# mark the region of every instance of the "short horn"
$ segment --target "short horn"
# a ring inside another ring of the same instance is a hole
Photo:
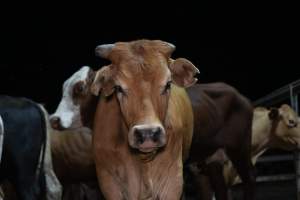
[[[175,51],[176,47],[174,44],[167,42],[166,43],[169,47],[171,52]]]
[[[108,57],[110,54],[115,45],[113,44],[102,44],[104,45],[100,45],[96,47],[95,52],[96,56],[104,58],[108,58]]]

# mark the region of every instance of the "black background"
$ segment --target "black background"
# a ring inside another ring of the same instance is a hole
[[[278,11],[267,9],[246,11],[242,9],[236,12],[224,9],[220,13],[213,9],[209,11],[200,6],[194,8],[177,5],[175,9],[167,8],[159,12],[154,8],[147,11],[142,9],[123,12],[115,11],[109,12],[112,7],[98,7],[99,10],[82,12],[83,8],[68,14],[64,13],[66,10],[44,13],[40,10],[34,14],[28,13],[15,19],[10,17],[2,18],[0,53],[0,94],[6,94],[14,96],[24,96],[45,104],[49,112],[53,112],[60,99],[62,83],[83,65],[89,65],[95,70],[108,62],[95,57],[94,48],[99,44],[134,40],[143,38],[164,40],[175,44],[177,48],[173,55],[174,58],[184,57],[192,61],[201,72],[198,78],[200,83],[222,81],[232,85],[251,100],[255,100],[282,86],[300,78],[299,59],[299,52],[296,13],[282,8]],[[62,12],[65,17],[56,16]]]

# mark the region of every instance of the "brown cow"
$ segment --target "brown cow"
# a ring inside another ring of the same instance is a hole
[[[101,98],[98,103],[94,122],[93,147],[99,184],[106,199],[169,199],[173,200],[181,198],[183,182],[182,171],[183,161],[187,156],[192,137],[193,123],[193,117],[191,105],[188,97],[184,90],[170,83],[172,82],[180,86],[188,87],[196,82],[194,75],[198,71],[190,62],[185,59],[170,60],[170,56],[174,49],[174,45],[161,41],[140,40],[126,43],[122,42],[111,45],[101,45],[96,48],[96,54],[112,61],[111,65],[104,67],[98,71],[92,87],[95,96],[101,91]]]
[[[267,149],[272,148],[277,148],[285,150],[294,150],[300,148],[300,128],[297,124],[300,122],[296,112],[289,106],[284,104],[279,108],[273,108],[269,110],[263,107],[259,107],[254,109],[254,115],[252,127],[252,142],[251,149],[252,163],[255,165],[257,158],[263,154]],[[228,185],[232,185],[238,183],[240,180],[233,167],[231,162],[227,160],[225,164],[224,173],[226,181]]]
[[[91,141],[92,139],[91,130],[84,128],[79,129],[59,131],[52,130],[51,144],[52,152],[53,164],[54,170],[61,183],[72,183],[76,182],[96,180],[96,175],[93,157],[92,156],[92,152]]]
[[[200,183],[199,172],[208,175],[216,195],[217,199],[228,199],[227,188],[223,175],[223,164],[224,158],[219,161],[207,163],[208,159],[218,150],[225,151],[234,165],[245,184],[244,191],[244,199],[253,199],[255,179],[254,172],[254,168],[251,162],[251,129],[253,110],[251,105],[248,100],[244,97],[235,89],[223,83],[216,83],[212,84],[201,84],[192,86],[187,90],[192,102],[195,123],[194,128],[194,134],[190,154],[188,169]],[[198,190],[201,191],[201,183]]]
[[[64,192],[62,200],[84,200],[98,200],[103,199],[97,183],[96,173],[94,161],[92,154],[92,139],[91,130],[87,128],[79,128],[81,129],[58,131],[52,130],[52,136],[51,141],[53,165],[55,173],[62,184]]]

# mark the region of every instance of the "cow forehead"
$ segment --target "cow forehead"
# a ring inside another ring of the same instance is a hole
[[[155,55],[156,56],[138,55],[139,54],[135,55],[126,54],[128,55],[123,55],[119,60],[119,61],[115,66],[119,75],[122,76],[130,78],[134,78],[136,79],[141,78],[146,80],[151,79],[159,79],[163,77],[167,76],[170,74],[169,72],[167,59],[163,56],[159,54]]]
[[[158,85],[162,86],[165,85],[168,80],[171,79],[171,74],[170,70],[166,67],[162,67],[152,68],[148,66],[142,65],[130,65],[132,66],[122,68],[122,67],[118,70],[116,78],[116,81],[123,85],[127,86],[131,85],[142,86],[149,86],[149,88],[152,84],[153,86]]]
[[[289,118],[293,118],[297,119],[298,117],[297,113],[290,107],[288,106],[283,106],[279,109],[282,111],[282,115],[285,117]]]
[[[72,75],[71,77],[64,82],[63,87],[63,91],[69,90],[73,85],[79,81],[83,81],[87,79],[88,77],[89,72],[90,68],[87,66],[85,66],[83,67]]]

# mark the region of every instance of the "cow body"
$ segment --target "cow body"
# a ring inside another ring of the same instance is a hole
[[[5,133],[3,145],[3,153],[0,171],[0,181],[9,180],[15,188],[19,199],[44,199],[46,194],[45,177],[43,166],[43,161],[45,153],[46,141],[46,134],[45,119],[41,110],[37,104],[27,99],[21,99],[4,96],[0,96],[0,114],[3,118],[4,130]],[[40,163],[41,167],[37,167]]]
[[[96,173],[95,164],[92,153],[92,139],[91,130],[88,128],[77,128],[79,129],[59,131],[50,129],[52,138],[51,136],[52,157],[54,170],[63,187],[64,192],[63,195],[63,200],[83,199],[92,200],[102,199],[101,193],[97,184],[97,178]]]
[[[215,190],[217,199],[227,199],[227,191],[225,181],[223,178],[223,164],[225,157],[220,158],[220,153],[215,153],[218,151],[225,152],[236,167],[245,184],[245,190],[244,199],[253,199],[254,187],[255,179],[253,166],[251,162],[250,152],[251,148],[251,126],[253,113],[251,104],[244,97],[231,87],[222,83],[215,83],[213,84],[206,84],[194,85],[187,90],[191,100],[193,108],[195,124],[194,125],[194,133],[188,165],[194,176],[200,173],[208,175],[210,179],[213,189]],[[218,158],[211,158],[212,154],[216,154]],[[199,186],[199,192],[202,186]]]
[[[92,138],[91,131],[86,128],[80,128],[82,129],[72,130],[68,131],[68,130],[61,131],[51,130],[52,137],[51,138],[51,142],[53,162],[54,170],[58,177],[61,183],[71,183],[83,181],[87,181],[96,180],[96,175],[94,163],[92,155],[92,148],[91,144],[92,142]]]
[[[186,145],[183,157],[187,156],[189,143],[191,142],[191,134],[192,128],[189,124],[192,119],[187,97],[178,97],[181,101],[171,100],[170,107],[170,123],[175,124],[170,128],[170,132],[173,129],[177,130],[176,138],[169,138],[168,148],[156,156],[155,160],[151,157],[155,155],[145,155],[133,154],[132,150],[128,149],[128,144],[125,138],[122,138],[120,131],[128,131],[122,120],[121,114],[115,97],[108,101],[104,100],[100,100],[95,117],[95,122],[94,143],[94,154],[97,165],[98,176],[101,188],[104,194],[107,199],[177,199],[181,196],[182,178],[182,152],[184,149],[182,145],[183,141]],[[182,115],[183,111],[187,115]],[[187,133],[185,129],[190,129]],[[174,93],[174,99],[177,97]],[[105,115],[102,113],[108,113]]]

